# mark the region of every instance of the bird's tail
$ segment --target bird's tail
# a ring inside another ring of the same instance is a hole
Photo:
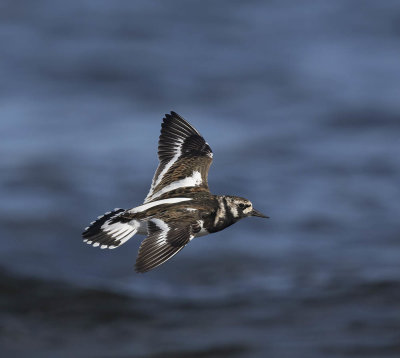
[[[123,209],[114,209],[113,211],[105,213],[104,215],[100,216],[88,226],[82,234],[84,240],[83,241],[96,247],[113,249],[121,245],[131,238],[138,230],[140,223],[138,220],[127,220],[121,216],[126,211]]]

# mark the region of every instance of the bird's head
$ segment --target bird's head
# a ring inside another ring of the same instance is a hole
[[[227,201],[228,207],[234,218],[239,219],[251,216],[254,216],[264,218],[269,218],[269,217],[254,209],[252,203],[247,199],[239,197],[233,196],[229,196],[225,198]]]

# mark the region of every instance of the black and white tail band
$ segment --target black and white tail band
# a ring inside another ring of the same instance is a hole
[[[127,221],[122,219],[118,221],[118,217],[126,211],[123,209],[116,209],[106,213],[102,216],[100,216],[88,226],[82,234],[84,240],[83,241],[96,247],[113,249],[121,245],[131,238],[137,231],[140,225],[140,223],[136,220]]]

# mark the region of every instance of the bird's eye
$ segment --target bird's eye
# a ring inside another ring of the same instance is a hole
[[[239,208],[242,209],[246,208],[245,207],[245,204],[241,203],[240,205],[239,203]]]

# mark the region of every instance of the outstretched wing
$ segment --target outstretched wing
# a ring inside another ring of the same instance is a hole
[[[135,270],[140,273],[146,272],[162,264],[171,258],[186,246],[194,236],[197,231],[200,231],[200,227],[198,223],[191,224],[191,222],[183,220],[168,222],[157,218],[153,218],[148,223],[148,236],[141,244],[135,266]]]
[[[162,198],[164,194],[168,192],[170,196],[176,193],[183,194],[186,188],[190,188],[190,192],[197,191],[209,191],[207,181],[208,171],[212,161],[213,154],[211,148],[198,131],[174,111],[170,114],[166,114],[163,120],[160,138],[159,139],[158,149],[159,165],[155,173],[150,190],[144,202],[145,203]]]

